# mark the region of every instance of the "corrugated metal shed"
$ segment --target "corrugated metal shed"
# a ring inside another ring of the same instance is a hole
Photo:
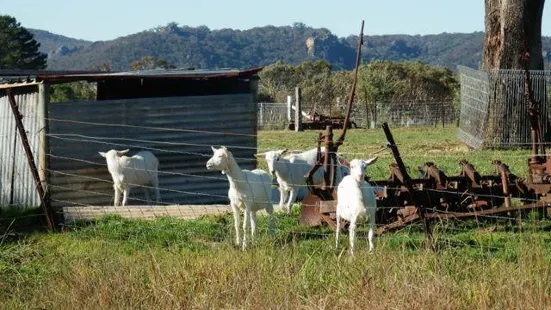
[[[256,74],[261,68],[247,70],[158,70],[135,72],[65,72],[18,70],[0,70],[0,88],[25,89],[25,93],[16,96],[37,165],[44,154],[39,148],[38,127],[42,120],[37,119],[38,84],[60,83],[83,80],[98,82],[98,101],[56,103],[48,104],[47,162],[48,170],[48,186],[54,207],[67,206],[112,205],[113,193],[111,178],[107,170],[105,160],[97,152],[112,149],[130,149],[132,154],[144,149],[152,151],[159,159],[161,196],[163,204],[202,204],[227,203],[228,179],[219,173],[206,170],[205,164],[211,154],[210,145],[227,145],[243,169],[253,169],[256,164],[253,155],[256,150],[256,122],[257,108],[253,98],[256,93]],[[17,143],[18,139],[7,97],[0,97],[0,198],[0,204],[40,205],[23,150]],[[142,191],[133,189],[131,204],[144,204]]]
[[[253,158],[256,148],[256,106],[253,102],[251,94],[233,94],[229,95],[116,100],[51,104],[49,112],[50,170],[50,190],[54,206],[107,205],[112,204],[113,191],[105,161],[97,152],[112,149],[131,149],[131,154],[143,149],[152,151],[160,161],[160,182],[162,202],[172,204],[206,204],[227,202],[227,178],[219,173],[207,171],[204,165],[212,153],[210,146],[227,145],[234,154],[243,169],[252,169],[255,165]],[[141,190],[135,190],[134,194],[141,194],[137,197],[142,200]]]
[[[26,156],[18,133],[16,127],[14,117],[9,104],[8,97],[4,94],[0,93],[0,206],[18,205],[23,206],[35,206],[40,204],[34,181],[28,165]],[[36,163],[38,164],[38,140],[39,124],[37,116],[38,98],[37,86],[32,86],[28,87],[18,87],[15,93],[15,99],[23,119],[22,119],[31,149],[36,150],[33,154]]]

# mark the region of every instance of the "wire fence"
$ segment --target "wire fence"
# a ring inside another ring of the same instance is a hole
[[[141,219],[154,219],[166,216],[187,219],[198,218],[205,215],[217,215],[230,213],[229,200],[227,194],[228,181],[227,176],[220,173],[207,170],[205,164],[212,155],[211,144],[198,142],[153,141],[146,138],[128,138],[82,132],[75,132],[71,134],[46,134],[52,145],[58,145],[64,152],[54,148],[49,150],[46,155],[50,164],[47,169],[49,176],[48,188],[51,194],[51,203],[56,206],[57,216],[69,227],[78,226],[81,221],[96,219],[111,214],[117,214],[123,217]],[[161,164],[158,172],[161,197],[159,204],[145,195],[144,190],[153,191],[152,185],[134,185],[127,206],[113,206],[113,182],[104,159],[96,151],[84,157],[78,149],[80,145],[93,145],[94,149],[105,151],[111,148],[137,150],[146,149],[152,151],[159,159]],[[461,245],[461,239],[450,238],[451,235],[464,233],[477,229],[491,232],[497,222],[521,229],[537,229],[551,225],[545,216],[534,216],[524,212],[516,212],[510,215],[480,215],[466,224],[459,224],[449,220],[436,220],[435,230],[438,241],[457,246],[488,248],[493,246],[468,241]],[[221,131],[195,130],[153,126],[140,126],[48,118],[50,125],[57,122],[76,125],[80,123],[93,128],[111,128],[116,131],[122,128],[133,130],[143,130],[184,133],[197,133],[211,135],[230,135],[236,137],[244,134]],[[18,224],[39,227],[44,215],[39,210],[25,215],[20,212],[13,218],[7,211],[0,215],[0,223],[6,232]],[[234,153],[236,162],[265,165],[262,159],[247,155],[257,151],[257,147],[237,145],[227,145],[228,149]],[[362,153],[345,151],[342,155],[348,158],[367,157],[377,152],[381,158],[393,158],[389,149],[381,153],[380,145],[365,147]],[[162,164],[167,157],[173,162],[174,156],[189,159],[189,155],[200,164],[191,166],[187,165],[175,169],[173,165]],[[323,230],[310,230],[296,229],[291,232],[301,238],[310,236],[329,237],[334,234]],[[405,160],[422,157],[432,161],[435,157],[444,158],[457,155],[443,153],[438,155],[413,153],[402,156]],[[416,242],[424,240],[421,224],[414,224],[402,230],[417,232],[410,237]],[[277,186],[271,184],[271,201],[277,209],[279,200]],[[176,197],[194,196],[197,203],[192,204],[181,203]],[[528,154],[510,153],[503,160],[522,158],[527,159]],[[367,237],[366,231],[367,225],[360,225],[358,237],[362,239]],[[175,146],[193,147],[194,151],[183,151]],[[18,209],[20,205],[6,204],[6,209]],[[174,184],[175,177],[185,182]],[[497,194],[486,198],[504,198]],[[259,232],[265,232],[267,227],[261,226]],[[254,133],[245,136],[259,138]],[[218,188],[220,184],[226,185],[222,190]],[[79,169],[66,169],[77,165]],[[524,203],[537,202],[526,199]],[[444,194],[443,190],[433,190]],[[384,234],[380,240],[388,238]],[[239,150],[248,151],[240,154]],[[379,228],[385,224],[378,223]],[[390,209],[396,207],[380,207]]]
[[[515,70],[503,69],[486,72],[462,66],[459,67],[461,90],[461,99],[460,118],[458,138],[473,148],[494,147],[514,147],[520,144],[530,144],[530,128],[528,114],[529,104],[526,99],[525,88],[526,77],[524,70]],[[539,110],[541,119],[542,133],[544,137],[548,137],[548,126],[550,111],[548,107],[548,94],[551,84],[551,71],[545,70],[532,70],[530,74],[534,99],[540,103]]]
[[[459,113],[456,105],[451,101],[432,101],[428,102],[407,102],[355,104],[351,113],[351,121],[361,128],[377,128],[385,122],[394,127],[427,126],[457,126],[459,119]],[[289,124],[294,121],[294,110],[290,111],[286,103],[258,103],[258,129],[265,130],[280,130],[289,128]],[[339,110],[326,116],[332,117],[344,115],[344,110]]]

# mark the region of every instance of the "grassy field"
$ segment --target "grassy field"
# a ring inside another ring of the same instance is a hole
[[[49,234],[38,231],[27,235],[7,234],[0,240],[0,302],[3,309],[303,309],[551,309],[551,222],[536,213],[523,221],[510,222],[499,219],[477,222],[440,222],[435,225],[437,251],[427,250],[423,245],[425,238],[420,228],[413,226],[402,231],[377,237],[375,253],[368,253],[364,237],[365,227],[361,227],[356,256],[350,257],[346,251],[347,241],[345,237],[336,251],[334,235],[326,228],[308,229],[297,226],[296,208],[293,215],[277,214],[277,232],[275,237],[267,237],[265,218],[259,218],[260,236],[250,249],[243,252],[233,246],[233,228],[231,216],[218,216],[186,221],[169,218],[147,221],[127,220],[114,216]],[[449,176],[459,173],[458,159],[466,158],[482,173],[493,172],[489,161],[498,158],[509,164],[513,172],[523,177],[526,173],[527,150],[497,150],[471,151],[455,140],[455,128],[424,128],[420,129],[394,129],[393,133],[407,165],[412,169],[429,160],[437,163]],[[302,150],[314,147],[318,132],[297,133],[282,131],[259,132],[259,151],[281,148]],[[352,130],[341,149],[347,158],[368,157],[387,143],[381,130]],[[367,173],[374,179],[388,178],[388,165],[392,160],[389,151],[379,153],[380,159]],[[29,213],[13,222],[6,219],[8,214],[1,214],[3,231],[11,232],[33,216]]]

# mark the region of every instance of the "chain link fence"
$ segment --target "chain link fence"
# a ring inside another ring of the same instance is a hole
[[[385,122],[396,127],[423,126],[456,126],[458,122],[458,110],[452,101],[446,101],[419,102],[381,103],[374,103],[366,104],[358,103],[353,105],[353,110],[351,113],[351,121],[355,122],[358,127],[365,128],[378,128]],[[288,128],[289,118],[294,116],[294,111],[289,111],[286,103],[258,103],[258,129],[271,130],[280,130]],[[340,116],[345,113],[340,109],[338,114],[327,116]]]

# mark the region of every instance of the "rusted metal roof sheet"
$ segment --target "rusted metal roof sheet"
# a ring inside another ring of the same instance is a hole
[[[248,78],[253,77],[264,67],[257,67],[244,70],[230,69],[213,70],[195,69],[162,69],[122,72],[73,71],[22,70],[0,70],[0,84],[17,83],[24,81],[41,81],[55,83],[77,81],[83,80],[90,81],[94,81],[114,79],[200,79],[227,78]]]

